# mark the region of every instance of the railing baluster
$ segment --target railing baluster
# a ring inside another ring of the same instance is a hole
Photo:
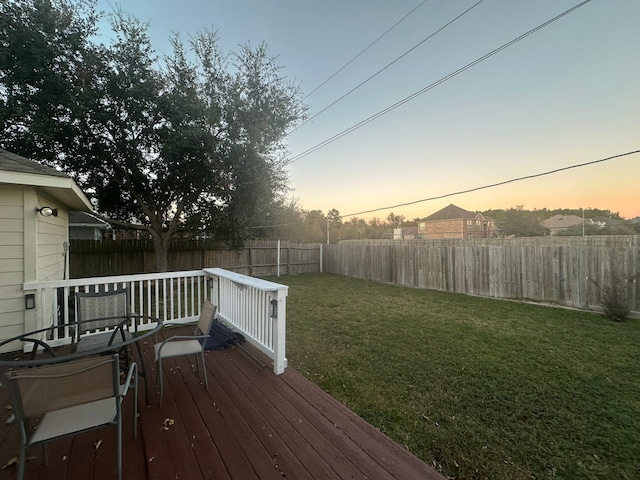
[[[176,277],[177,289],[177,293],[176,297],[177,303],[177,312],[178,318],[181,318],[182,314],[182,283],[180,277]]]
[[[195,281],[194,277],[191,277],[191,316],[195,316]]]
[[[188,305],[188,285],[187,278],[183,276],[182,280],[183,286],[183,293],[184,313],[184,317],[188,316],[189,312]]]
[[[162,282],[162,287],[163,309],[163,314],[162,318],[164,322],[168,319],[167,314],[167,280],[165,277]]]

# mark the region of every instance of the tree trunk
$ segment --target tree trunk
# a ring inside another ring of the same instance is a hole
[[[154,268],[155,272],[167,272],[169,267],[168,262],[168,253],[171,241],[170,235],[163,234],[159,236],[153,235],[154,257]]]

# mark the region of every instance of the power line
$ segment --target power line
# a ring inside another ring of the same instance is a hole
[[[329,77],[316,87],[301,100],[305,100],[323,86],[354,61],[366,51],[381,39],[388,33],[417,10],[429,0],[425,0],[413,9],[401,19],[383,33],[345,64]]]
[[[519,177],[512,179],[469,189],[409,202],[386,207],[382,207],[370,210],[347,214],[341,216],[346,217],[360,215],[369,213],[412,205],[423,202],[435,200],[495,187],[524,180],[545,176],[564,171],[604,162],[614,159],[640,153],[640,150],[636,150],[601,159],[560,168],[540,173]]]
[[[476,65],[534,33],[565,16],[590,2],[592,0],[586,0],[564,12],[495,49],[431,84],[358,123],[348,128],[328,139],[291,158],[289,163],[293,163],[344,136],[354,131],[417,97]]]
[[[400,204],[373,209],[349,214],[341,215],[342,218],[355,216],[385,210],[407,206],[429,201],[440,199],[463,194],[491,188],[520,181],[549,175],[563,171],[579,168],[604,162],[623,157],[640,153],[640,149],[620,154],[615,155],[600,159],[559,168],[545,172],[523,176],[499,182],[446,194],[413,201]],[[305,222],[292,223],[276,225],[266,225],[251,227],[249,228],[264,228],[289,226],[301,224]]]
[[[310,122],[314,119],[339,102],[364,85],[391,66],[403,58],[411,52],[452,24],[474,8],[484,0],[480,0],[475,4],[473,5],[440,28],[428,36],[378,71],[334,101],[296,127],[293,131],[295,131],[304,125]]]

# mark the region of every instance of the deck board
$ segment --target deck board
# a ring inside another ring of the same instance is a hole
[[[127,397],[124,407],[123,446],[124,479],[172,480],[179,479],[253,480],[358,479],[444,480],[443,476],[360,418],[291,367],[278,377],[267,367],[261,367],[239,348],[207,352],[206,358],[209,386],[208,392],[201,381],[200,373],[193,370],[193,359],[177,358],[165,362],[165,390],[163,404],[158,406],[158,387],[153,383],[156,373],[152,360],[152,345],[146,342],[142,347],[150,389],[149,407],[140,378],[138,438],[132,438],[133,395]],[[49,447],[49,465],[44,464],[41,448],[30,449],[25,479],[78,479],[108,480],[116,478],[116,461],[115,428],[106,428],[53,443]],[[17,452],[17,428],[3,422],[9,414],[6,388],[0,388],[0,398],[5,414],[0,425],[0,462],[3,466]],[[0,480],[15,478],[15,465],[0,469]],[[188,333],[190,329],[176,328],[161,335]],[[174,424],[165,426],[166,419],[172,419]]]

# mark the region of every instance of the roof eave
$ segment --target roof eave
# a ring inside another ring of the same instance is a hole
[[[93,209],[91,203],[84,193],[70,177],[63,177],[7,171],[3,171],[0,183],[5,184],[10,184],[32,186],[42,190],[48,195],[59,201],[70,210],[84,211],[91,212]]]

